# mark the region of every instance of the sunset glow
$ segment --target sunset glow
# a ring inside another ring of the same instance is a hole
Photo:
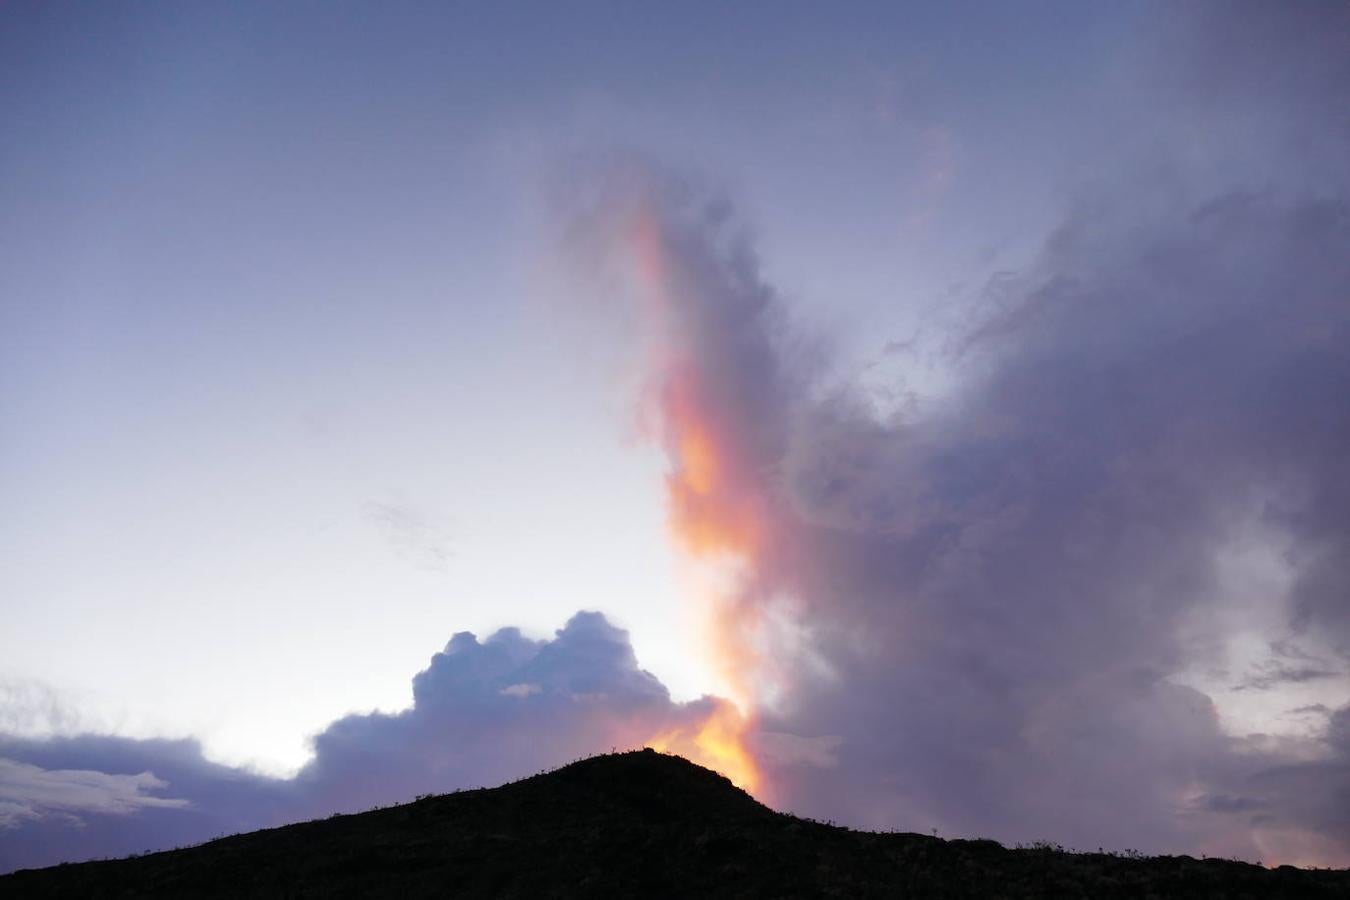
[[[711,568],[715,576],[696,580],[698,595],[690,598],[703,624],[704,651],[740,709],[721,703],[695,734],[666,734],[653,739],[653,747],[684,753],[718,770],[749,791],[762,787],[762,778],[745,739],[758,701],[755,689],[761,663],[754,642],[763,612],[761,604],[744,602],[747,580],[756,570],[769,535],[763,474],[752,470],[737,427],[736,398],[727,396],[709,380],[688,331],[678,326],[698,317],[703,299],[686,295],[701,288],[694,279],[683,279],[669,261],[667,227],[652,208],[640,204],[627,232],[644,307],[652,318],[649,375],[653,380],[647,417],[654,422],[670,466],[666,479],[669,527],[672,539],[693,564]]]
[[[753,723],[733,705],[726,702],[719,702],[697,728],[667,731],[654,736],[646,741],[646,745],[661,752],[675,753],[721,773],[739,787],[754,795],[763,787],[762,776],[753,756],[747,748],[745,739]]]

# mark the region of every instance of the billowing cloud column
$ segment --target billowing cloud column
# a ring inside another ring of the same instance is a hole
[[[710,648],[753,726],[742,741],[765,769],[767,793],[810,813],[865,824],[1118,847],[1172,848],[1290,858],[1291,836],[1345,827],[1311,823],[1291,797],[1230,801],[1288,761],[1337,755],[1334,741],[1276,745],[1232,734],[1191,675],[1214,664],[1233,633],[1259,620],[1272,657],[1325,655],[1327,677],[1346,677],[1344,549],[1350,536],[1350,272],[1347,203],[1230,192],[1186,207],[1140,195],[1069,215],[1031,270],[1002,281],[945,347],[958,386],[903,420],[879,416],[859,389],[817,384],[818,356],[792,335],[726,203],[658,170],[628,163],[609,170],[578,209],[588,270],[623,274],[644,335],[645,413],[668,458],[670,529],[682,548],[726,573],[710,597]],[[1230,572],[1253,559],[1278,560],[1288,591],[1253,599]],[[1337,838],[1314,854],[1324,860],[1350,853]],[[1318,769],[1334,790],[1342,769]]]

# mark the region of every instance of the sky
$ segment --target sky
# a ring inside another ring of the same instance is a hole
[[[0,763],[0,870],[175,846],[226,833],[514,779],[595,752],[649,744],[715,767],[774,807],[864,827],[1317,865],[1350,865],[1350,129],[1350,17],[1342,3],[1028,4],[361,4],[6,4],[0,11]]]

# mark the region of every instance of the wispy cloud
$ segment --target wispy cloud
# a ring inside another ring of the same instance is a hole
[[[132,775],[118,775],[88,770],[51,770],[0,758],[0,828],[17,826],[24,819],[37,819],[56,814],[63,815],[78,823],[80,813],[123,815],[147,808],[179,808],[189,804],[186,799],[157,796],[151,792],[166,788],[168,784],[147,771]]]

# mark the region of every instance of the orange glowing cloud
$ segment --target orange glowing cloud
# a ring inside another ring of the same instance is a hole
[[[745,480],[728,449],[732,441],[701,408],[701,386],[695,376],[677,371],[670,374],[659,412],[672,469],[666,480],[672,532],[684,549],[697,556],[736,557],[750,563],[758,556],[764,533],[761,506],[754,492],[746,489]]]
[[[723,774],[735,784],[750,793],[756,792],[761,786],[762,779],[758,766],[746,746],[745,738],[750,722],[734,705],[724,701],[717,701],[711,713],[698,726],[670,730],[648,738],[646,745],[661,752],[675,753]]]
[[[697,730],[658,735],[648,742],[655,748],[680,753],[721,771],[746,790],[762,788],[762,777],[745,740],[756,704],[755,685],[763,662],[755,639],[762,627],[763,609],[747,593],[748,579],[761,568],[771,533],[767,481],[748,442],[747,424],[756,411],[745,407],[749,392],[731,389],[714,376],[717,369],[733,369],[726,355],[739,352],[734,329],[747,305],[758,300],[720,282],[704,283],[697,265],[691,273],[675,252],[670,225],[648,208],[641,208],[631,217],[624,236],[652,338],[647,365],[652,382],[647,413],[670,461],[666,481],[670,533],[679,548],[693,560],[714,563],[732,575],[697,599],[704,614],[706,650],[737,705],[721,703]]]

